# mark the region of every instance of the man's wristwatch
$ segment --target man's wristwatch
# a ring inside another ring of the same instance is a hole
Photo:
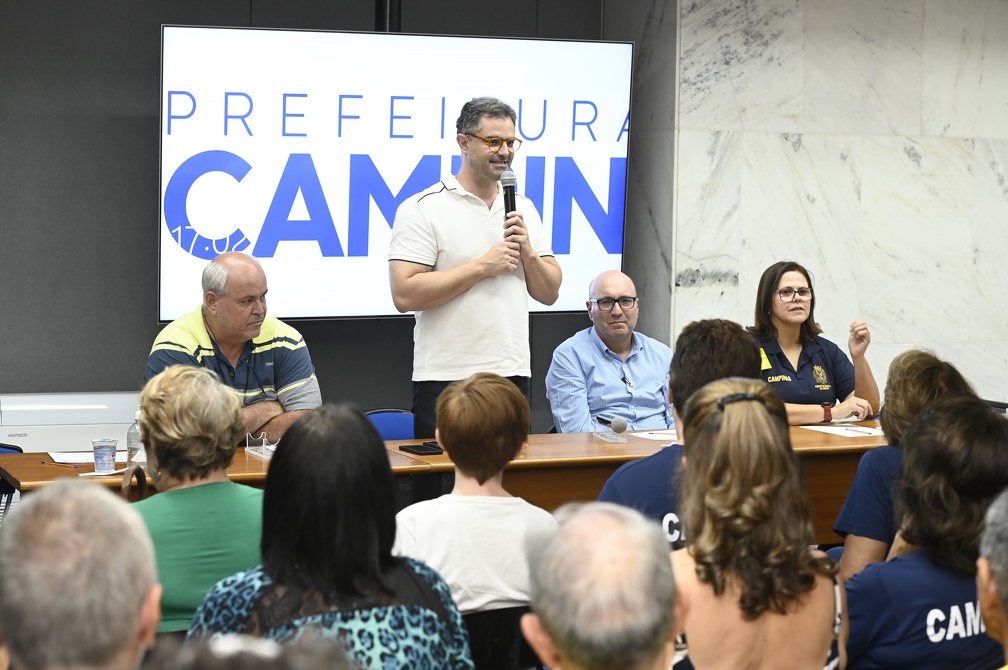
[[[832,422],[832,408],[831,404],[827,403],[823,403],[822,408],[823,406],[823,422]]]

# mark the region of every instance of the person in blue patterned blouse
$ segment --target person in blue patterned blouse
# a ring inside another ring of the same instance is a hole
[[[345,405],[324,405],[319,411],[305,415],[294,424],[277,447],[266,478],[263,508],[262,565],[225,578],[212,587],[195,615],[187,640],[223,633],[245,633],[282,641],[296,639],[309,630],[341,640],[352,660],[364,669],[393,667],[465,670],[473,668],[466,629],[446,583],[435,571],[418,561],[391,554],[396,530],[393,476],[383,442],[371,423],[357,411]]]

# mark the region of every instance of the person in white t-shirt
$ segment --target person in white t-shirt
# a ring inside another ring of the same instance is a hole
[[[492,373],[479,373],[448,386],[438,399],[436,439],[455,464],[455,486],[450,494],[411,505],[398,513],[394,553],[418,559],[437,571],[448,583],[453,598],[462,614],[525,605],[529,603],[529,575],[525,556],[527,537],[555,532],[557,525],[550,513],[508,493],[502,486],[503,468],[525,448],[530,417],[528,404],[522,393],[507,379]]]
[[[462,160],[457,175],[447,177],[405,201],[396,212],[389,249],[389,277],[393,301],[399,312],[415,311],[413,383],[413,406],[415,437],[432,438],[437,397],[449,383],[479,372],[492,372],[508,378],[530,399],[529,297],[545,305],[552,305],[558,298],[562,275],[536,205],[523,195],[516,194],[515,211],[508,211],[500,181],[523,141],[515,136],[516,113],[511,106],[495,98],[481,97],[464,103],[455,127]]]

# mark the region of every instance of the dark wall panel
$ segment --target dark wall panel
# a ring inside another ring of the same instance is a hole
[[[402,32],[414,33],[514,37],[536,37],[536,0],[512,0],[506,3],[488,0],[407,0],[402,3]],[[496,53],[474,53],[472,58],[486,58],[489,67],[495,63],[502,54]]]
[[[537,37],[564,39],[595,40],[602,39],[602,22],[603,0],[579,0],[575,3],[568,0],[539,0],[537,10]]]
[[[150,343],[161,326],[157,321],[158,140],[161,24],[175,24],[366,30],[374,27],[375,5],[371,0],[321,0],[278,2],[266,0],[110,0],[83,3],[73,0],[6,0],[0,4],[0,295],[0,393],[138,390]],[[352,400],[364,409],[411,404],[412,318],[399,319],[292,322],[306,337],[318,370],[325,400]],[[402,30],[418,33],[597,38],[601,0],[593,0],[569,14],[562,0],[516,0],[502,13],[500,4],[473,0],[403,2]],[[534,429],[545,430],[551,422],[542,384],[554,346],[587,323],[582,315],[547,315],[532,317]],[[199,286],[193,286],[193,305],[199,301]],[[489,66],[500,54],[485,54]],[[345,290],[341,287],[316,287],[320,290]],[[488,66],[488,82],[496,74]]]
[[[293,29],[361,31],[370,31],[375,29],[375,5],[373,0],[321,0],[305,1],[251,0],[251,26]]]
[[[160,24],[176,22],[233,25],[248,25],[248,0],[136,2],[132,0],[108,0],[98,3],[43,0],[0,3],[0,262],[4,278],[0,286],[0,337],[4,344],[0,360],[0,390],[6,392],[124,390],[139,388],[141,367],[156,327],[156,242]]]

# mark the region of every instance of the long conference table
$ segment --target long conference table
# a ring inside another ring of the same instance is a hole
[[[650,455],[662,447],[662,442],[628,433],[628,441],[620,443],[606,442],[589,433],[530,435],[528,447],[505,470],[503,484],[508,491],[550,511],[567,502],[595,499],[608,477],[624,463]],[[831,529],[845,498],[861,456],[865,451],[885,443],[883,437],[870,435],[840,436],[793,426],[790,431],[792,445],[801,466],[804,488],[812,510],[816,544],[834,544],[842,541]],[[412,440],[386,442],[386,450],[396,481],[397,503],[401,506],[450,492],[453,481],[453,466],[447,455],[423,456],[408,454],[399,450],[400,445],[420,442]],[[76,469],[44,464],[49,458],[46,453],[0,454],[0,477],[16,490],[27,493],[58,479],[93,470],[93,464],[82,464]],[[227,473],[234,482],[263,487],[269,462],[239,447]],[[122,481],[122,474],[93,478],[109,488],[118,488]],[[850,425],[877,426],[876,421]]]

